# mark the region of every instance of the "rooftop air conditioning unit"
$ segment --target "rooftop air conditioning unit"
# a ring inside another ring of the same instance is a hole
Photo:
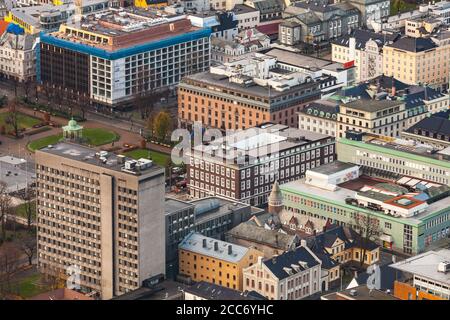
[[[448,261],[443,261],[445,262],[440,262],[438,265],[438,271],[444,273],[446,273],[450,271],[450,262]]]

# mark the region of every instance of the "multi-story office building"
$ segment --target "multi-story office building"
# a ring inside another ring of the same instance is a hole
[[[383,49],[383,73],[388,76],[392,76],[401,81],[407,84],[426,84],[431,85],[437,88],[444,88],[448,87],[450,67],[450,31],[442,30],[426,38],[404,37],[391,44],[385,45]]]
[[[334,138],[326,135],[275,124],[267,124],[230,134],[223,138],[218,138],[207,145],[198,145],[188,152],[187,177],[190,195],[195,198],[200,198],[210,195],[218,195],[253,205],[262,205],[266,203],[274,181],[277,180],[281,183],[294,180],[304,176],[306,170],[332,162],[336,159],[334,143]]]
[[[280,185],[283,195],[284,209],[294,217],[308,217],[314,224],[318,224],[322,221],[329,221],[336,224],[350,227],[359,233],[370,228],[371,237],[384,247],[389,249],[407,254],[416,254],[422,252],[441,239],[447,237],[450,233],[450,188],[446,185],[424,179],[419,175],[412,175],[408,172],[394,174],[385,172],[378,166],[372,165],[369,169],[349,163],[336,162],[306,172],[306,178]],[[408,159],[404,158],[403,167],[408,164]],[[366,155],[364,159],[372,160],[371,155]],[[389,152],[385,158],[388,159]],[[384,154],[379,157],[384,158]]]
[[[322,291],[322,275],[321,262],[307,246],[300,246],[295,249],[269,259],[263,260],[263,257],[259,257],[257,263],[245,269],[244,270],[244,290],[252,291],[253,290],[271,300],[299,300]],[[324,288],[328,286],[324,285]]]
[[[340,109],[338,117],[337,134],[338,137],[344,137],[346,131],[350,130],[360,132],[367,132],[380,133],[389,136],[399,136],[401,131],[406,128],[407,112],[404,101],[398,100],[354,100],[340,105]]]
[[[202,235],[198,233],[192,232],[179,244],[179,272],[183,275],[188,276],[194,281],[205,281],[214,284],[241,291],[243,290],[243,269],[257,262],[259,257],[264,254],[253,248],[249,248],[210,238]]]
[[[408,141],[400,139],[372,134],[356,133],[350,133],[344,138],[338,139],[336,146],[339,161],[353,163],[361,166],[365,169],[379,171],[380,174],[385,173],[403,175],[414,177],[435,183],[446,185],[450,185],[450,163],[446,149],[439,151],[430,146],[426,146]]]
[[[37,215],[37,228],[38,266],[42,273],[58,276],[79,271],[80,289],[103,299],[108,299],[140,287],[143,280],[165,272],[164,192],[164,169],[152,164],[150,160],[141,159],[137,161],[103,152],[99,153],[92,149],[70,142],[61,142],[36,151]]]
[[[110,8],[109,10],[100,14],[87,15],[79,22],[61,25],[59,32],[42,35],[39,54],[38,80],[53,86],[88,94],[95,105],[113,108],[132,103],[133,98],[141,94],[162,89],[170,89],[177,84],[184,75],[207,70],[209,66],[210,45],[209,43],[210,29],[194,27],[188,19],[178,15],[166,17],[155,16],[153,12],[135,9],[131,11]]]
[[[295,113],[301,110],[306,103],[319,98],[321,94],[320,83],[311,79],[308,75],[297,70],[282,69],[277,62],[277,57],[255,53],[251,57],[228,63],[222,66],[211,67],[209,72],[199,73],[185,77],[178,86],[178,117],[182,127],[190,128],[195,122],[201,122],[202,126],[223,129],[245,129],[268,122],[278,123],[296,127],[298,118]]]
[[[357,82],[361,82],[369,80],[382,75],[383,73],[383,48],[385,44],[394,42],[401,36],[397,33],[387,34],[377,33],[367,30],[357,29],[352,34],[341,37],[332,42],[332,60],[337,62],[344,63],[354,62],[355,68],[355,78]]]
[[[233,201],[218,197],[209,197],[187,202],[171,198],[166,198],[165,205],[166,245],[166,269],[167,275],[172,275],[178,271],[178,244],[191,232],[197,232],[209,237],[224,240],[224,233],[255,215],[263,214],[263,209],[256,208],[239,202]]]

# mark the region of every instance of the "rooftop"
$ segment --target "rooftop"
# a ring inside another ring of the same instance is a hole
[[[343,106],[354,109],[367,112],[374,112],[379,111],[396,106],[398,106],[404,104],[404,101],[398,100],[371,100],[373,99],[364,100],[358,99],[360,100],[356,100],[346,103],[344,103]]]
[[[347,163],[339,161],[334,161],[334,162],[327,164],[322,165],[318,167],[309,170],[312,172],[316,172],[322,174],[328,175],[348,169],[356,167],[356,165],[355,164]]]
[[[369,185],[376,186],[382,184],[382,179],[373,179],[366,176],[362,176],[358,178],[338,185],[336,190],[329,190],[315,186],[305,182],[305,178],[293,181],[280,185],[280,187],[283,193],[288,192],[304,194],[324,202],[336,203],[354,210],[357,208],[362,211],[369,212],[373,215],[381,218],[390,219],[412,225],[417,225],[421,223],[434,213],[450,206],[450,197],[446,196],[441,199],[431,203],[422,211],[411,217],[393,216],[387,214],[383,211],[372,209],[368,207],[360,207],[347,201],[350,199],[357,199],[358,192],[365,197],[369,195],[361,192],[361,190],[365,190]],[[390,191],[383,188],[376,192],[386,195],[378,200],[384,202],[388,199],[396,198],[399,195],[389,195]],[[392,182],[384,181],[385,184],[401,187]],[[418,191],[410,195],[421,194]],[[361,183],[358,182],[362,179]]]
[[[334,139],[326,135],[305,130],[293,128],[284,125],[268,123],[259,126],[239,131],[233,134],[230,134],[223,138],[219,138],[215,140],[207,145],[199,145],[193,148],[203,156],[222,161],[228,161],[232,163],[244,164],[246,162],[252,163],[269,155],[298,147],[299,148],[304,147],[323,140],[330,140]]]
[[[276,230],[270,230],[252,223],[243,222],[237,226],[227,232],[227,236],[230,236],[234,238],[243,239],[270,246],[274,248],[280,248],[278,249],[289,250],[294,244],[294,248],[297,244],[298,240],[296,236],[281,233]]]
[[[445,273],[438,271],[438,267],[439,263],[444,262],[450,262],[450,249],[442,249],[438,251],[429,251],[415,256],[391,265],[391,267],[401,271],[424,277],[429,279],[443,284],[450,285],[450,272]]]
[[[204,281],[201,281],[187,288],[183,291],[208,300],[266,300],[266,298],[254,291],[247,292],[242,292],[214,284],[209,283]]]
[[[109,51],[113,51],[124,48],[128,48],[136,45],[148,43],[199,30],[201,29],[194,26],[191,23],[184,15],[172,15],[159,11],[150,11],[137,8],[127,9],[120,8],[120,9],[110,8],[104,12],[84,15],[81,21],[70,21],[66,24],[61,26],[58,32],[51,33],[52,36],[61,39],[79,43]],[[79,33],[84,31],[88,33]]]
[[[232,263],[238,263],[249,252],[249,248],[207,237],[199,233],[192,232],[188,235],[187,235],[179,245],[179,250],[184,250],[207,256],[211,257]],[[228,252],[231,246],[231,254]],[[215,250],[215,246],[217,246],[217,250]]]
[[[338,292],[335,292],[322,296],[322,300],[399,300],[399,299],[388,293],[375,289],[372,290],[368,288],[366,284],[360,286]]]
[[[395,49],[417,53],[418,52],[427,51],[435,48],[438,46],[429,38],[419,38],[407,37],[403,37],[395,42],[386,46],[391,47]]]
[[[164,172],[164,169],[150,162],[146,161],[145,165],[139,170],[127,170],[125,167],[127,161],[133,161],[136,165],[136,161],[119,156],[113,153],[103,152],[103,153],[91,148],[82,145],[69,142],[60,142],[56,144],[48,146],[36,151],[36,154],[42,153],[46,153],[81,162],[85,164],[97,167],[120,172],[126,174],[142,176],[142,178],[160,174]]]
[[[301,246],[293,250],[263,261],[263,264],[280,280],[287,278],[296,273],[298,273],[313,267],[320,263],[311,251],[305,247]]]

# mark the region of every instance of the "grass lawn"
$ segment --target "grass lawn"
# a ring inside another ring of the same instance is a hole
[[[167,161],[170,157],[169,155],[162,153],[146,149],[136,149],[125,153],[125,155],[134,159],[145,158],[149,158],[149,152],[150,154],[150,158],[158,165],[165,167]]]
[[[18,112],[17,117],[19,129],[23,129],[30,128],[42,122],[41,120],[29,116]],[[7,132],[13,130],[13,127],[9,124],[6,123],[8,116],[9,118],[10,112],[3,112],[1,113],[0,114],[0,126],[5,126]]]
[[[49,145],[51,145],[55,144],[62,138],[62,134],[57,134],[59,135],[52,135],[35,140],[30,142],[27,147],[30,151],[34,151],[40,149]]]
[[[27,216],[25,208],[25,204],[23,203],[16,207],[16,214],[21,217],[26,218],[27,218]],[[36,203],[37,202],[33,201],[31,203],[32,217],[34,221],[36,217]]]
[[[418,6],[419,5],[415,3],[411,3],[404,1],[402,2],[402,6],[400,10],[400,13],[407,12],[415,10]],[[391,1],[390,8],[390,13],[391,15],[395,15],[398,14],[394,5],[394,3],[395,2]]]
[[[113,131],[108,130],[100,128],[84,128],[83,131],[83,136],[87,141],[88,144],[95,146],[99,146],[107,144],[119,140],[120,136]],[[27,146],[30,151],[34,151],[42,148],[52,144],[56,144],[62,137],[62,134],[58,134],[45,137],[32,141]]]
[[[26,298],[24,299],[30,298],[39,294],[50,290],[50,289],[47,285],[43,285],[42,282],[42,278],[41,274],[34,274],[20,280],[16,285],[17,285],[18,292],[21,297]]]

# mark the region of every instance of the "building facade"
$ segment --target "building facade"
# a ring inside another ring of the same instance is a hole
[[[264,260],[261,256],[256,263],[244,270],[244,290],[252,291],[253,290],[264,296],[269,300],[300,300],[316,293],[321,292],[321,279],[322,275],[321,268],[321,262],[306,246],[301,246],[292,251],[289,251],[278,256]]]
[[[325,135],[292,128],[282,125],[267,124],[260,127],[248,129],[215,141],[208,145],[196,146],[189,154],[189,161],[187,165],[189,194],[195,198],[200,198],[210,195],[220,195],[224,197],[257,206],[267,202],[273,183],[277,180],[281,183],[297,179],[303,176],[308,169],[317,167],[332,162],[336,159],[334,143],[334,138]]]
[[[243,291],[243,269],[257,262],[262,253],[255,249],[240,246],[211,238],[203,236],[198,233],[191,233],[179,244],[179,273],[183,275],[188,276],[194,281],[203,281],[222,286],[236,290]]]
[[[210,48],[209,37],[212,30],[194,27],[188,19],[178,17],[173,20],[147,16],[129,12],[123,9],[111,9],[102,15],[89,15],[82,25],[62,25],[58,32],[41,36],[39,53],[38,80],[49,85],[59,86],[89,94],[94,104],[105,107],[113,108],[130,103],[138,95],[165,89],[173,89],[184,75],[205,70],[209,67]],[[62,68],[71,65],[75,68]]]
[[[37,215],[37,252],[38,266],[41,272],[58,277],[79,270],[81,290],[99,298],[108,299],[140,287],[143,280],[165,272],[164,197],[164,170],[148,161],[132,161],[110,154],[97,155],[95,150],[70,142],[63,142],[36,151]]]

